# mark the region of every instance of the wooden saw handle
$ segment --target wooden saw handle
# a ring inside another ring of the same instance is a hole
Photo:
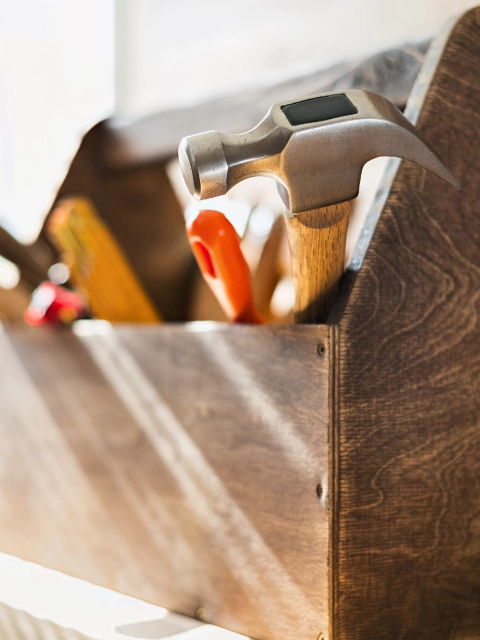
[[[321,323],[326,321],[335,297],[344,268],[346,238],[352,205],[350,200],[342,203],[297,214],[291,218],[286,218],[286,226],[291,256],[292,274],[295,290],[295,302],[294,307],[295,323]]]

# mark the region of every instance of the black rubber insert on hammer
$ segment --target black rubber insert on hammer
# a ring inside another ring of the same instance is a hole
[[[322,96],[287,105],[281,106],[281,109],[292,126],[307,124],[333,119],[358,113],[357,109],[354,105],[344,93],[332,95]]]

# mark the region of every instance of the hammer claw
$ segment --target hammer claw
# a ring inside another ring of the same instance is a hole
[[[272,106],[260,124],[249,132],[235,135],[210,132],[184,138],[180,144],[179,159],[187,187],[196,198],[203,199],[224,194],[238,182],[252,176],[265,175],[275,178],[280,186],[279,190],[287,209],[287,219],[309,212],[313,214],[304,218],[304,228],[331,229],[322,241],[323,251],[333,255],[325,262],[337,265],[343,264],[344,247],[339,247],[338,236],[333,230],[345,218],[337,219],[339,210],[331,206],[348,202],[358,194],[362,168],[371,159],[382,156],[393,156],[415,162],[458,189],[460,185],[438,156],[401,112],[382,96],[366,91],[351,90],[341,93],[330,93]],[[302,286],[323,299],[317,288],[305,283],[305,271],[296,263],[307,249],[320,246],[313,241],[302,247],[297,237],[292,258],[297,289]],[[323,262],[310,253],[305,259],[311,267],[309,276],[328,290],[329,301],[340,277],[338,267],[327,270],[332,277],[326,278],[315,273],[315,265]],[[315,322],[326,318],[326,305],[313,305],[322,311],[309,316],[308,321]],[[307,237],[303,231],[298,238]],[[336,251],[342,257],[333,257]]]

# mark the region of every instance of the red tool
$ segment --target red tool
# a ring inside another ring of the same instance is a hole
[[[204,278],[211,288],[230,321],[240,323],[263,324],[264,320],[255,308],[250,274],[248,266],[240,248],[240,240],[233,226],[221,212],[210,210],[202,210],[192,221],[187,224],[187,235],[194,254]]]
[[[27,323],[34,326],[47,324],[48,325],[69,325],[75,320],[88,316],[88,309],[86,304],[82,297],[77,293],[48,281],[45,281],[39,285],[32,295],[32,299],[30,304],[23,317]]]

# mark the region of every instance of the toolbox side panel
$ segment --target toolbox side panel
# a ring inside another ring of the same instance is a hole
[[[461,193],[412,163],[401,163],[363,264],[355,280],[339,329],[339,410],[337,426],[338,459],[337,472],[338,527],[333,542],[336,551],[334,599],[334,640],[440,639],[461,640],[480,638],[480,181],[479,131],[480,127],[480,9],[475,9],[459,20],[438,60],[427,57],[427,72],[433,75],[429,89],[425,76],[413,98],[419,101],[418,130],[434,147],[463,187]]]
[[[254,327],[199,323],[190,325],[137,327],[84,322],[75,335],[68,332],[6,330],[0,337],[0,390],[2,406],[0,460],[2,467],[0,513],[0,550],[80,577],[257,638],[314,639],[322,632],[328,636],[328,453],[330,348],[329,327]]]

